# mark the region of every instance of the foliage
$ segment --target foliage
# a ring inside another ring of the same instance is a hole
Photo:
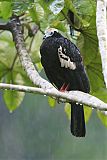
[[[96,96],[106,102],[107,96],[103,78],[101,65],[101,61],[98,49],[98,43],[96,31],[96,0],[81,0],[83,1],[75,0],[22,0],[0,0],[0,23],[8,21],[12,14],[16,14],[20,17],[24,32],[25,42],[28,50],[31,56],[32,60],[36,67],[39,72],[41,72],[42,68],[40,61],[40,57],[39,48],[41,44],[44,31],[48,27],[53,27],[59,29],[62,34],[70,39],[77,44],[80,49],[87,72],[90,80],[91,90],[91,94]],[[16,49],[15,51],[14,45],[11,34],[8,32],[1,32],[0,41],[0,81],[3,82],[16,84],[33,85],[27,77],[25,72],[22,68],[19,59],[16,54]],[[19,92],[13,91],[4,91],[4,94],[3,94],[5,102],[9,110],[12,111],[18,107],[22,101],[24,97],[24,92],[23,94]],[[73,12],[75,17],[75,21],[73,26],[68,16],[68,12],[69,10]],[[85,117],[87,122],[89,118],[92,112],[93,111],[85,106]],[[98,112],[98,116],[101,120],[106,126],[106,116]],[[69,25],[71,25],[75,32],[75,36],[70,36],[69,31]],[[48,101],[51,107],[55,107],[55,101],[51,98],[49,98]],[[65,107],[65,111],[69,117],[70,109],[67,103]]]

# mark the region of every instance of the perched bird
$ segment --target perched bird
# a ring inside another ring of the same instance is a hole
[[[77,90],[89,93],[90,90],[89,81],[87,77],[86,72],[84,68],[81,55],[79,50],[76,46],[75,44],[74,44],[69,40],[61,35],[56,29],[52,28],[51,28],[47,30],[46,31],[44,37],[43,43],[42,43],[40,48],[41,58],[41,62],[44,68],[46,74],[49,80],[58,90],[63,91]],[[71,132],[74,136],[79,137],[84,137],[86,132],[85,127],[84,113],[83,106],[82,104],[79,104],[75,102],[71,102],[71,124],[70,129],[71,127]]]

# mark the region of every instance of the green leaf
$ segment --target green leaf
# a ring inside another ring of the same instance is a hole
[[[94,59],[95,59],[98,53],[98,50],[97,37],[91,36],[91,33],[88,33],[88,30],[87,33],[82,32],[84,33],[82,34],[78,37],[77,44],[81,52],[81,54],[83,58],[85,65],[87,65]]]
[[[11,18],[12,12],[11,2],[3,1],[4,2],[0,2],[0,16],[4,18],[4,19],[8,19],[10,16]]]
[[[85,123],[87,123],[90,118],[90,117],[92,113],[92,109],[90,107],[84,106],[84,111],[85,119]],[[66,103],[64,110],[65,108],[65,112],[69,120],[71,119],[71,109],[72,109],[70,104],[68,103]]]
[[[93,17],[88,27],[83,27],[81,33],[79,37],[78,36],[77,44],[80,50],[83,57],[83,59],[85,63],[85,65],[87,65],[94,59],[95,59],[98,54],[98,42],[96,30],[96,25],[95,23],[96,19],[94,15],[93,16]]]
[[[96,31],[96,22],[95,13],[93,13],[93,16],[90,22],[89,21],[89,26],[87,27],[83,27],[82,29],[82,33],[78,39],[77,41],[78,45],[78,46],[80,49],[83,59],[84,63],[86,66],[86,68],[88,75],[91,87],[91,92],[96,92],[99,88],[104,87],[104,83],[102,71],[102,68],[100,55],[98,49],[98,41]]]
[[[96,58],[98,54],[98,42],[96,28],[96,18],[95,11],[91,17],[91,20],[89,21],[87,26],[84,26],[80,29],[82,30],[80,35],[77,40],[77,44],[80,50],[83,57],[83,59],[85,63],[85,65],[88,65],[92,60],[96,59]]]
[[[3,32],[0,37],[0,59],[1,63],[3,63],[7,68],[11,68],[11,66],[13,62],[14,58],[16,54],[16,51],[14,47],[14,43],[12,42],[12,38],[11,33],[7,32]]]
[[[50,12],[49,6],[52,2],[54,0],[39,0],[39,3],[42,7],[44,9],[45,15],[48,15]],[[38,2],[38,0],[35,1]]]
[[[0,60],[0,80],[5,76],[8,71],[8,69]]]
[[[56,100],[50,97],[48,97],[48,102],[51,108],[54,108],[56,104]]]
[[[97,91],[100,87],[104,87],[104,83],[100,76],[96,73],[95,69],[89,68],[88,67],[87,71],[90,83],[91,87],[91,92],[93,92]]]
[[[93,93],[93,95],[100,99],[106,103],[107,103],[107,89],[105,88],[99,88],[99,90],[97,90],[97,91]]]
[[[89,1],[85,0],[81,0],[83,1],[77,0],[73,0],[73,3],[76,9],[79,16],[81,16],[82,19],[88,22],[90,21],[91,18],[92,20],[93,13],[97,12],[96,11],[96,1],[94,0],[87,0]]]
[[[30,56],[31,56],[33,63],[39,63],[40,61],[40,50],[39,52],[41,44],[43,40],[43,36],[41,32],[39,31],[38,31],[33,41],[31,48]]]
[[[40,4],[37,3],[33,5],[29,10],[29,12],[34,22],[37,22],[35,23],[39,25],[41,20],[43,19],[44,15],[44,11]]]
[[[4,91],[4,94],[3,94],[6,105],[9,110],[10,111],[14,111],[18,106],[19,108],[19,106],[23,100],[25,93],[24,92],[12,91]]]
[[[100,88],[100,89],[93,93],[93,95],[100,99],[106,103],[107,103],[107,89],[105,88]],[[97,114],[102,123],[107,127],[107,111],[105,112],[106,114],[102,113],[101,111],[97,111]]]
[[[64,7],[64,0],[54,0],[49,7],[50,7],[50,9],[55,15],[59,14]]]
[[[19,108],[19,106],[23,100],[23,99],[25,95],[25,93],[24,92],[20,92],[11,90],[4,90],[3,93],[4,100],[6,104],[6,105],[10,112],[14,111],[18,106]],[[22,84],[23,82],[23,81],[20,74],[14,74],[12,72],[8,73],[8,74],[5,78],[5,82],[8,83]]]
[[[16,50],[14,46],[14,41],[13,43],[11,33],[6,31],[6,32],[1,33],[0,40],[0,72],[1,70],[0,74],[0,78],[2,77],[9,72],[10,72],[11,69],[12,71],[12,72],[14,75],[20,73],[20,74],[22,78],[24,86],[25,85],[31,85],[32,87],[32,82],[31,82],[26,74],[26,73],[23,68],[20,62],[19,58],[18,56],[14,64],[13,68],[11,68],[16,56]],[[38,40],[37,39],[39,39],[41,38],[37,38],[36,37],[38,49],[39,50]],[[40,72],[40,64],[37,64],[38,68]],[[39,60],[37,61],[40,61],[40,58],[38,58]],[[33,56],[31,52],[32,57],[33,59]],[[37,60],[35,60],[34,63],[36,63],[35,61]],[[42,37],[41,39],[42,40]],[[39,43],[40,45],[40,42]]]
[[[85,118],[85,122],[86,124],[89,120],[91,116],[92,112],[92,108],[85,106],[84,107],[84,112]]]
[[[99,118],[105,127],[107,127],[107,115],[104,114],[99,111],[97,111],[97,114]],[[107,111],[106,110],[106,112],[107,112]]]
[[[13,72],[17,74],[20,74],[22,79],[21,82],[22,84],[28,86],[34,86],[32,82],[28,77],[26,73],[22,67],[23,66],[17,66],[17,64],[14,68]],[[17,79],[18,81],[18,78]],[[22,83],[22,82],[23,82],[24,83]],[[20,83],[19,82],[19,84],[20,84]]]
[[[98,89],[103,88],[105,87],[103,78],[102,69],[100,58],[100,56],[97,56],[96,59],[91,62],[90,65],[88,65],[86,69],[87,69],[87,71],[91,87],[91,91],[92,93],[98,91]]]
[[[4,31],[6,32],[1,33],[0,39],[0,43],[4,43],[5,44],[5,46],[2,46],[1,44],[0,46],[0,50],[1,48],[5,49],[3,48],[6,47],[7,44],[8,45],[10,45],[7,47],[14,47],[14,42],[13,42],[11,33],[8,31]]]
[[[67,116],[70,121],[71,118],[71,105],[68,103],[66,103],[64,109]]]

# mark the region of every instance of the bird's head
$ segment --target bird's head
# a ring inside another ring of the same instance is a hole
[[[45,34],[43,38],[44,39],[48,38],[49,37],[55,36],[56,38],[59,34],[60,36],[60,34],[57,29],[53,28],[48,28],[45,32]]]

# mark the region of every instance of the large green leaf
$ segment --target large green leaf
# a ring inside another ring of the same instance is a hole
[[[40,4],[38,3],[37,3],[33,5],[29,10],[30,15],[32,18],[34,22],[37,22],[35,23],[39,25],[41,20],[43,19],[44,15],[44,11]]]
[[[83,27],[81,31],[81,33],[77,41],[78,47],[80,48],[81,54],[83,58],[84,63],[86,66],[86,68],[90,82],[91,88],[91,92],[96,92],[100,87],[104,87],[104,83],[102,71],[102,68],[100,55],[98,51],[98,41],[96,31],[96,19],[95,14],[94,12],[92,18],[89,22],[89,25],[87,27]]]
[[[40,47],[43,40],[43,36],[41,32],[39,30],[38,32],[35,36],[33,40],[31,48],[30,55],[32,59],[33,63],[39,63],[40,61]]]
[[[105,87],[103,78],[102,69],[100,55],[99,55],[94,59],[93,60],[87,67],[87,71],[89,78],[91,87],[91,91],[93,92],[97,92],[98,90],[99,89],[103,87],[104,88]]]
[[[50,12],[49,5],[54,1],[52,0],[35,0],[36,4],[38,2],[40,4],[44,10],[45,15],[48,15],[49,15],[51,11]],[[47,17],[48,17],[49,16],[47,16]]]
[[[84,20],[88,22],[90,21],[90,18],[91,20],[94,12],[95,14],[96,8],[96,1],[94,0],[81,0],[83,1],[77,0],[73,0],[73,3],[76,9],[79,16]]]
[[[78,46],[81,52],[81,54],[83,57],[83,58],[85,65],[87,65],[94,59],[95,59],[98,52],[97,37],[95,40],[94,37],[91,37],[91,34],[87,32],[87,33],[83,35],[83,34],[80,35],[78,39]]]
[[[12,14],[12,9],[11,4],[12,6],[11,1],[2,1],[4,2],[0,2],[0,17],[2,17],[4,19],[8,19]]]
[[[100,99],[106,103],[107,103],[107,89],[105,88],[102,88],[98,89],[95,93],[94,91],[93,95]]]
[[[31,86],[33,85],[31,81],[29,79],[20,62],[18,55],[17,56],[16,58],[16,52],[13,41],[12,42],[12,37],[10,33],[8,32],[4,32],[1,34],[0,41],[0,80],[3,76],[7,76],[5,75],[10,71],[12,71],[13,74],[17,74],[20,73],[22,77],[24,85],[31,85]],[[42,40],[42,35],[38,33],[36,38],[36,42],[35,40],[32,46],[32,50],[30,54],[34,63],[38,63],[36,65],[38,70],[41,71],[42,67],[39,63],[40,62],[39,51],[40,44]],[[28,46],[30,42],[31,41],[29,41]],[[36,45],[37,49],[35,47]],[[39,42],[38,40],[39,38]],[[14,66],[13,64],[14,62]],[[18,80],[18,77],[17,78]]]
[[[25,93],[24,92],[20,92],[11,90],[4,90],[3,95],[6,105],[10,112],[11,110],[11,112],[14,111],[18,106],[19,108],[19,106],[23,100],[23,99],[25,95]],[[14,74],[12,72],[8,73],[8,74],[5,78],[5,82],[8,83],[23,84],[23,82],[22,78],[20,74]]]
[[[9,69],[5,66],[7,65],[4,65],[0,60],[0,80],[7,74],[8,70]]]
[[[100,89],[93,93],[93,95],[100,99],[106,103],[107,103],[107,89],[105,88],[100,88]],[[107,111],[104,113],[100,112],[102,111],[97,111],[97,114],[102,123],[107,127]]]
[[[10,91],[4,91],[4,98],[6,105],[10,112],[14,111],[18,106],[19,108],[19,106],[23,100],[25,94],[24,93],[24,92]]]
[[[83,26],[85,27],[81,28],[81,33],[77,40],[77,44],[80,49],[81,53],[82,54],[85,65],[91,64],[90,63],[91,61],[97,57],[98,53],[98,42],[96,30],[96,20],[95,13],[93,13],[92,18],[89,23],[88,26]]]
[[[8,32],[4,32],[1,34],[0,41],[0,59],[1,63],[2,63],[6,66],[8,67],[6,68],[11,68],[11,66],[15,57],[16,53],[15,54],[15,49],[13,44],[14,44],[12,41],[12,37],[10,33]]]

